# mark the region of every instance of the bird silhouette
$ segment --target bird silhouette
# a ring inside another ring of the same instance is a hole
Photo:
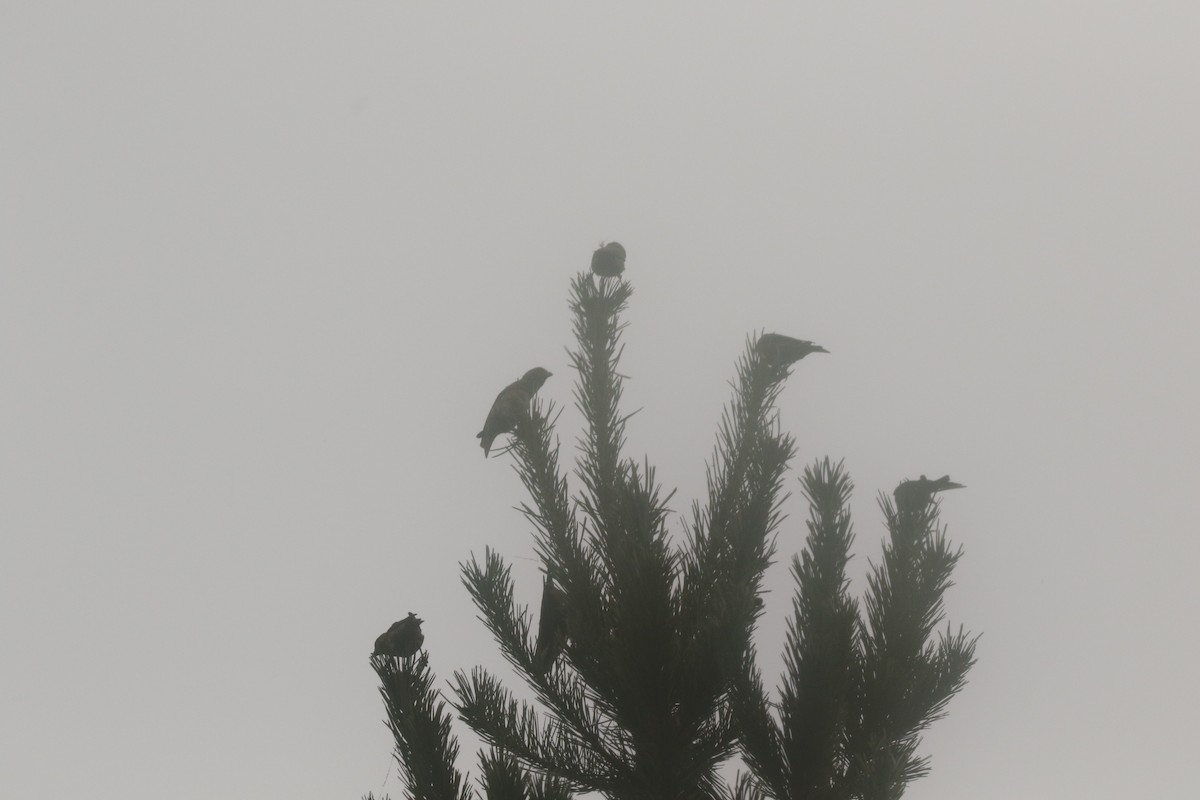
[[[539,390],[551,373],[543,368],[539,367],[529,370],[518,380],[505,387],[497,396],[487,416],[482,430],[477,434],[486,458],[488,456],[493,442],[498,435],[512,431],[521,417],[528,414],[533,395]]]
[[[925,475],[921,475],[919,479],[902,481],[894,491],[897,510],[901,512],[910,511],[914,512],[923,510],[931,501],[934,494],[941,491],[966,487],[964,485],[951,481],[948,474],[936,480],[928,479]]]
[[[565,602],[565,596],[548,576],[544,580],[537,639],[533,662],[535,671],[540,675],[545,674],[564,649],[567,638],[567,624]]]
[[[594,274],[603,277],[616,277],[623,273],[625,267],[626,253],[625,249],[620,243],[613,241],[606,244],[602,243],[601,247],[594,251],[591,262],[591,269]]]
[[[406,618],[391,625],[388,630],[376,639],[373,655],[387,655],[408,658],[415,654],[423,644],[424,637],[420,627],[423,621],[410,611]]]
[[[810,341],[797,339],[776,333],[763,333],[757,341],[756,348],[761,357],[768,363],[779,366],[789,365],[814,352],[829,353],[826,349]]]

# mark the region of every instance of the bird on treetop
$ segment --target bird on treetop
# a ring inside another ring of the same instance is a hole
[[[552,374],[543,368],[538,367],[529,370],[518,380],[505,387],[497,396],[487,416],[482,430],[477,434],[486,458],[489,454],[492,443],[499,434],[513,431],[519,419],[528,414],[530,404],[534,395]]]
[[[410,611],[406,618],[391,625],[388,630],[376,639],[373,655],[387,655],[408,658],[415,654],[423,644],[424,638],[420,628],[423,621]]]
[[[902,481],[893,492],[897,508],[899,512],[911,511],[915,512],[923,510],[930,502],[934,494],[941,491],[966,487],[964,485],[951,481],[948,475],[935,480],[928,479],[925,475],[921,475],[919,479]]]
[[[778,366],[789,365],[802,359],[809,354],[817,352],[828,353],[826,349],[810,341],[797,339],[779,334],[773,333],[764,333],[758,340],[756,347],[760,355],[767,363]]]
[[[606,244],[602,243],[600,247],[594,251],[591,262],[591,269],[594,274],[603,277],[616,277],[623,273],[625,267],[626,253],[625,249],[620,243],[613,241]]]

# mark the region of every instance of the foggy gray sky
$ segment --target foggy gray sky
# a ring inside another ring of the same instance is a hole
[[[7,797],[348,798],[401,790],[368,656],[374,637],[410,609],[421,614],[437,674],[501,661],[458,580],[458,562],[491,544],[513,562],[524,602],[539,596],[529,528],[511,507],[524,498],[506,459],[483,460],[474,437],[497,390],[535,364],[555,372],[541,394],[561,404],[564,453],[578,432],[568,361],[567,283],[603,238],[625,243],[634,290],[625,342],[630,456],[648,455],[683,512],[699,494],[733,365],[748,331],[765,328],[821,342],[833,353],[803,361],[781,398],[781,420],[800,440],[797,470],[821,455],[844,458],[856,484],[856,577],[878,553],[883,530],[874,496],[907,476],[949,473],[970,488],[946,497],[943,518],[966,551],[947,601],[950,619],[984,635],[970,683],[924,740],[934,771],[908,793],[919,800],[1179,795],[1194,784],[1198,594],[1194,583],[1200,280],[1200,13],[1194,3],[814,4],[518,4],[387,3],[7,4],[0,13],[0,653],[0,793]],[[790,501],[759,644],[768,680],[776,679],[790,588],[785,562],[802,544],[805,507]],[[474,741],[464,737],[464,767],[474,769]]]

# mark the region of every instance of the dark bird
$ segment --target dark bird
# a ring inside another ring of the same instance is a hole
[[[935,480],[928,479],[925,475],[921,475],[919,479],[902,481],[893,492],[897,508],[899,512],[911,511],[915,512],[922,511],[931,501],[934,493],[950,489],[965,488],[962,484],[952,482],[947,475]]]
[[[551,373],[543,368],[539,367],[529,370],[518,380],[505,387],[497,396],[488,414],[481,432],[477,434],[486,457],[489,455],[492,443],[499,434],[513,431],[519,419],[528,414],[533,395],[539,390]]]
[[[544,675],[549,669],[565,647],[567,639],[567,621],[564,595],[547,575],[544,582],[537,639],[533,662],[535,671],[540,675]]]
[[[802,340],[774,333],[764,333],[759,339],[756,346],[761,357],[767,362],[774,365],[789,365],[802,359],[809,354],[817,352],[828,353],[826,349],[810,341]]]
[[[391,625],[388,630],[376,639],[373,655],[387,655],[408,658],[415,654],[423,644],[424,638],[420,628],[423,621],[410,611],[406,618]]]
[[[621,275],[625,269],[626,251],[620,243],[614,241],[606,244],[602,243],[601,247],[594,251],[591,262],[591,269],[594,274],[603,277],[615,277]]]

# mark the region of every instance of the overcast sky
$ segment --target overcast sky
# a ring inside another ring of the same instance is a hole
[[[1193,3],[610,4],[292,2],[4,3],[0,28],[0,795],[34,797],[322,800],[402,793],[368,655],[375,636],[410,610],[422,615],[433,668],[444,680],[458,668],[502,664],[458,579],[458,562],[491,544],[513,562],[522,601],[536,603],[540,589],[528,525],[511,508],[524,498],[507,458],[484,461],[474,437],[497,390],[534,365],[555,372],[541,394],[566,407],[559,432],[568,451],[576,438],[566,288],[601,239],[625,243],[633,286],[625,362],[630,456],[648,455],[683,512],[699,494],[734,362],[749,331],[765,328],[823,343],[832,353],[803,361],[780,399],[781,421],[800,441],[797,470],[821,455],[844,459],[856,484],[856,577],[878,556],[883,529],[874,498],[906,476],[949,474],[970,488],[945,496],[943,519],[965,553],[948,600],[949,619],[983,635],[970,683],[924,740],[934,771],[908,793],[917,800],[1180,796],[1195,787],[1198,595],[1196,518],[1200,341],[1200,7]],[[790,500],[759,643],[768,680],[776,680],[790,592],[785,561],[801,546],[806,508]],[[464,737],[464,767],[475,770],[473,741]]]

